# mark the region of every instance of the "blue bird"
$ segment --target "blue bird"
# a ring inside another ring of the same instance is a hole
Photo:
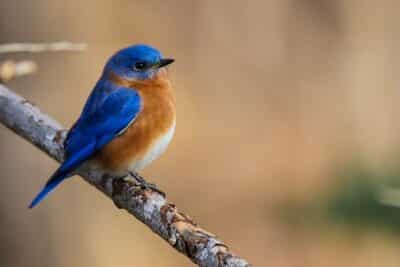
[[[173,136],[175,127],[175,101],[171,84],[165,66],[173,63],[174,59],[164,58],[158,50],[148,45],[134,45],[121,50],[112,56],[105,65],[102,75],[89,96],[80,116],[69,132],[64,143],[65,155],[65,160],[50,178],[28,207],[33,208],[39,203],[56,187],[65,179],[71,176],[76,169],[84,162],[88,160],[115,175],[123,175],[141,170],[165,151]]]

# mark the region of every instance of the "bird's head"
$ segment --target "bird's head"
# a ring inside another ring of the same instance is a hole
[[[108,61],[105,67],[105,72],[110,72],[119,76],[120,78],[132,81],[139,80],[144,80],[151,79],[162,68],[174,62],[174,60],[169,58],[164,58],[158,50],[148,45],[138,44],[123,49],[114,54]]]

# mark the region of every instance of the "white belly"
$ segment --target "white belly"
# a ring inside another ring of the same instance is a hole
[[[167,133],[160,137],[158,139],[152,146],[150,150],[141,158],[133,163],[129,166],[129,171],[136,172],[144,168],[145,167],[160,156],[166,149],[171,141],[174,134],[175,128],[175,121],[173,125],[173,126],[169,129]]]

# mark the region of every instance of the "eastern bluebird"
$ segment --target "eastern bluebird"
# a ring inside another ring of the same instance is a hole
[[[114,54],[105,65],[102,75],[89,96],[80,116],[70,130],[64,143],[65,155],[65,160],[50,178],[38,195],[34,198],[29,207],[33,208],[50,192],[65,179],[72,176],[74,171],[86,160],[91,160],[95,164],[116,175],[123,175],[140,170],[157,158],[166,149],[172,138],[175,127],[175,101],[171,84],[165,67],[175,60],[163,57],[159,51],[147,45],[134,45],[121,50]]]

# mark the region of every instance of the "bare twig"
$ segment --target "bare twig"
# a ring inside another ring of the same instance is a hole
[[[16,62],[12,60],[7,60],[5,61],[0,63],[0,83],[2,82],[6,82],[14,78],[34,73],[37,69],[37,65],[35,62],[28,60]]]
[[[49,52],[68,51],[82,51],[86,49],[87,45],[83,43],[60,42],[55,42],[53,43],[18,43],[0,44],[0,54],[3,53],[27,52],[34,53],[51,51]]]
[[[190,217],[178,211],[174,204],[170,203],[158,192],[138,187],[134,182],[127,180],[115,179],[101,169],[96,169],[89,164],[85,164],[77,171],[84,179],[112,199],[117,206],[126,210],[149,227],[154,232],[164,239],[177,250],[188,257],[200,267],[250,267],[249,263],[230,252],[227,246],[214,235],[197,226]],[[0,122],[20,136],[24,138],[58,161],[63,161],[63,142],[66,132],[61,125],[45,114],[41,113],[39,109],[29,102],[0,84]]]
[[[52,43],[16,43],[0,44],[0,54],[5,53],[27,52],[32,53],[42,52],[77,51],[82,51],[86,49],[87,45],[83,43],[59,42]],[[34,73],[37,69],[36,63],[32,61],[27,61],[15,62],[11,60],[7,60],[0,63],[0,83],[3,83],[17,77]]]

